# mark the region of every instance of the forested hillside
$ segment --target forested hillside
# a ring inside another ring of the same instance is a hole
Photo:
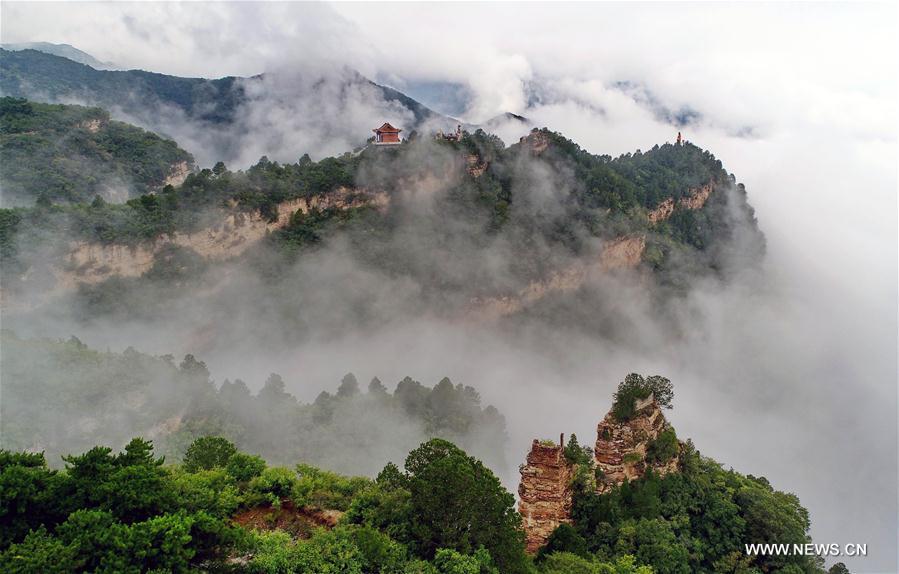
[[[90,301],[125,308],[104,285],[115,279],[115,297],[122,297],[150,282],[154,274],[165,273],[173,249],[179,252],[176,275],[198,280],[213,259],[246,259],[255,272],[275,283],[294,262],[340,242],[359,264],[392,278],[406,278],[421,284],[425,296],[454,299],[456,307],[476,297],[506,296],[573,269],[572,265],[640,268],[655,274],[661,283],[683,284],[688,277],[723,273],[758,260],[765,246],[744,190],[713,155],[692,144],[667,144],[616,158],[590,154],[559,134],[542,129],[511,146],[480,130],[453,141],[421,137],[390,149],[373,147],[316,162],[304,156],[295,164],[280,164],[264,158],[246,171],[231,171],[222,163],[189,175],[183,184],[119,204],[104,202],[47,205],[0,211],[0,241],[12,279],[5,288],[8,296],[23,288],[35,293],[34,277],[54,276],[91,290]],[[71,252],[73,241],[105,258],[104,245],[143,247],[141,265],[117,274],[114,260],[104,265]],[[620,241],[630,252],[620,253],[601,249]],[[215,252],[198,239],[214,232]]]
[[[467,574],[658,574],[702,572],[765,573],[824,573],[821,564],[810,558],[745,555],[742,544],[790,540],[800,544],[808,539],[809,515],[795,496],[774,490],[767,480],[724,470],[688,445],[678,455],[677,470],[661,479],[651,474],[601,495],[583,490],[576,479],[575,523],[561,525],[533,558],[525,553],[521,518],[514,508],[515,500],[488,467],[447,440],[431,439],[410,451],[402,466],[386,463],[375,478],[341,476],[298,459],[275,467],[218,436],[202,436],[190,444],[180,465],[156,456],[151,442],[136,437],[119,452],[101,445],[64,458],[64,470],[51,470],[43,453],[0,451],[0,484],[6,494],[0,507],[0,569],[9,573],[193,571],[242,573]]]
[[[4,205],[23,205],[91,202],[96,196],[121,203],[131,197],[158,191],[169,182],[181,183],[193,165],[193,158],[173,142],[141,129],[121,122],[111,121],[106,110],[78,106],[42,104],[4,96],[0,101],[0,186]]]
[[[54,464],[61,454],[88,449],[95,444],[107,444],[119,449],[133,436],[153,438],[160,452],[171,461],[179,460],[192,440],[207,433],[226,436],[241,448],[262,455],[270,462],[285,463],[300,460],[342,472],[374,475],[386,460],[398,460],[417,444],[433,436],[450,439],[496,467],[504,467],[506,442],[505,419],[493,406],[483,406],[476,389],[443,379],[431,388],[407,377],[389,388],[376,377],[361,386],[353,374],[347,374],[330,392],[323,390],[311,404],[304,404],[285,390],[285,380],[273,373],[264,381],[250,381],[260,391],[253,393],[242,379],[213,382],[204,363],[190,354],[179,361],[170,356],[154,357],[129,348],[122,353],[95,351],[74,338],[67,341],[23,340],[6,331],[0,340],[0,374],[3,380],[3,400],[0,409],[0,430],[5,448],[44,452]]]
[[[173,105],[183,110],[187,116],[213,123],[230,121],[236,108],[244,96],[241,88],[236,85],[238,78],[228,77],[216,80],[193,78],[182,78],[138,70],[124,71],[99,70],[66,58],[34,50],[27,49],[18,51],[0,50],[0,89],[5,96],[34,99],[39,94],[51,102],[66,98],[73,98],[106,108],[121,106],[137,108],[154,104]]]

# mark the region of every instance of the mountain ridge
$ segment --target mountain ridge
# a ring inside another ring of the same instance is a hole
[[[181,183],[194,166],[194,158],[174,142],[126,123],[112,120],[109,113],[103,109],[59,104],[41,104],[17,98],[1,97],[0,102],[0,159],[4,168],[0,174],[4,205],[33,205],[35,201],[82,203],[99,197],[106,201],[123,201],[135,195],[160,190],[166,185]]]
[[[142,126],[164,135],[169,127],[154,119],[153,115],[159,107],[174,107],[187,119],[211,127],[233,124],[238,118],[238,114],[256,95],[256,84],[261,84],[269,78],[277,78],[279,74],[265,73],[247,77],[229,76],[214,79],[175,76],[144,70],[100,70],[64,57],[31,49],[12,51],[0,49],[0,95],[26,98],[49,103],[77,100],[119,112]],[[455,127],[459,120],[436,112],[396,89],[378,84],[349,68],[335,71],[335,81],[370,89],[387,104],[396,105],[411,114],[412,123],[406,126],[407,133],[426,124],[435,122],[445,128]],[[317,90],[315,78],[300,78],[303,80],[287,86],[288,90]],[[302,96],[304,94],[288,92],[284,95]],[[359,143],[364,143],[365,137],[359,133]]]
[[[730,249],[741,249],[748,262],[760,256],[764,244],[743,190],[712,155],[691,144],[657,146],[648,152],[616,158],[589,154],[559,134],[537,129],[508,148],[484,131],[462,132],[460,139],[422,138],[386,149],[372,146],[354,154],[284,165],[264,159],[247,171],[231,172],[222,164],[187,175],[182,185],[136,198],[124,204],[60,205],[5,210],[0,228],[7,280],[3,293],[3,305],[18,306],[39,297],[90,287],[93,301],[107,298],[116,279],[118,298],[155,276],[201,277],[214,267],[244,264],[273,281],[284,280],[292,263],[340,244],[348,244],[353,261],[382,275],[415,281],[450,316],[494,320],[538,308],[558,294],[575,293],[598,277],[625,272],[655,277],[654,281],[682,283],[680,276],[727,273]],[[448,266],[431,259],[420,260],[414,249],[396,241],[401,237],[427,238]],[[755,245],[735,245],[735,227],[745,227]],[[742,214],[743,222],[732,220],[731,212]],[[122,279],[132,286],[122,292]],[[497,272],[498,260],[507,268]]]

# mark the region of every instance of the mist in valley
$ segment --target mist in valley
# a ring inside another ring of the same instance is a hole
[[[720,253],[721,275],[680,274],[676,290],[641,272],[626,269],[590,274],[575,290],[550,293],[516,314],[498,319],[471,311],[471,293],[514,294],[527,285],[519,257],[525,237],[483,238],[481,221],[444,217],[440,196],[452,180],[407,180],[389,249],[411,273],[396,273],[360,256],[350,238],[338,237],[282,267],[276,280],[258,266],[267,255],[213,265],[186,284],[149,283],[130,287],[129,308],[97,313],[75,292],[33,309],[3,311],[3,327],[22,337],[78,338],[90,347],[121,352],[130,347],[153,355],[194,356],[205,362],[216,385],[240,378],[255,393],[274,372],[284,378],[284,389],[302,402],[313,403],[322,391],[335,392],[345,373],[354,373],[363,388],[377,376],[391,392],[406,375],[431,387],[445,377],[478,390],[482,406],[494,405],[505,419],[504,453],[484,454],[512,492],[531,440],[575,432],[583,444],[591,444],[619,381],[628,373],[661,374],[674,382],[674,409],[665,413],[682,439],[691,438],[701,452],[739,471],[767,477],[776,488],[797,494],[810,512],[814,542],[868,543],[868,559],[845,562],[857,572],[895,571],[897,518],[897,298],[895,74],[876,86],[867,68],[894,69],[883,53],[857,69],[841,50],[856,40],[867,54],[896,44],[876,33],[823,45],[801,30],[799,40],[788,38],[801,14],[790,11],[777,21],[770,41],[782,49],[783,59],[750,55],[687,15],[677,18],[683,36],[705,33],[721,50],[708,58],[686,41],[663,58],[660,37],[675,15],[665,11],[648,22],[644,45],[631,53],[601,57],[608,68],[596,72],[574,55],[596,36],[580,28],[555,67],[546,64],[547,39],[524,13],[528,35],[506,24],[495,46],[476,42],[486,25],[475,23],[456,46],[429,48],[413,55],[394,46],[420,37],[425,27],[416,27],[368,53],[355,33],[348,42],[350,64],[372,78],[380,67],[405,76],[463,82],[474,94],[465,120],[478,121],[509,110],[571,138],[590,152],[617,155],[671,140],[679,129],[660,119],[658,111],[610,86],[612,78],[627,73],[650,86],[673,109],[687,102],[702,115],[683,129],[689,140],[714,153],[745,187],[766,241],[765,258],[756,262],[757,240],[742,210],[729,214],[735,232],[729,249]],[[381,121],[409,122],[409,113],[363,89],[339,95],[339,83],[319,85],[309,98],[291,99],[298,83],[322,71],[289,57],[265,58],[265,51],[284,39],[256,43],[244,59],[235,48],[222,69],[165,69],[146,49],[134,51],[135,64],[189,75],[253,74],[263,65],[287,69],[281,80],[258,80],[238,122],[241,138],[200,131],[173,112],[165,131],[206,166],[222,158],[242,168],[263,156],[290,162],[307,152],[317,158],[349,151]],[[358,453],[370,457],[353,471],[372,473],[428,433],[396,412],[347,408],[346,420],[369,419],[385,432]],[[519,191],[524,209],[549,215],[569,190],[541,174],[540,162],[518,167],[529,175]],[[355,31],[383,20],[378,11],[316,8],[318,28]],[[575,259],[567,252],[535,241],[528,254],[559,269]],[[431,162],[435,174],[451,159],[425,140],[410,162]],[[555,84],[552,101],[528,102],[521,87],[537,79]],[[121,62],[124,57],[85,37],[68,40],[102,60]],[[802,64],[806,74],[796,89],[770,93],[792,66]],[[830,59],[832,68],[808,64],[808,53],[795,47],[804,38]],[[509,145],[528,130],[512,122],[497,131]],[[603,244],[583,233],[583,252],[595,258]],[[299,8],[281,7],[263,10],[262,20],[281,18]],[[603,47],[633,44],[608,28]],[[219,20],[233,23],[243,8],[217,11]],[[177,392],[166,379],[153,385],[161,397]],[[366,186],[384,174],[362,172],[356,185]],[[359,439],[349,426],[346,436],[334,437],[333,446]],[[182,23],[165,33],[179,39],[190,27]],[[771,16],[745,8],[750,23]],[[829,20],[815,23],[825,31],[841,28]],[[315,51],[306,59],[322,61],[333,56]],[[411,6],[396,18],[421,17]],[[731,189],[727,206],[739,205],[738,193]],[[625,8],[614,8],[618,18],[634,17]],[[484,21],[499,8],[482,8]],[[719,7],[708,8],[720,24]],[[459,58],[476,68],[467,73]]]

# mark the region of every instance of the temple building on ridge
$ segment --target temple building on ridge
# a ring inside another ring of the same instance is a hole
[[[375,134],[375,145],[396,145],[401,143],[399,134],[402,130],[394,127],[386,121],[382,126],[372,130]]]

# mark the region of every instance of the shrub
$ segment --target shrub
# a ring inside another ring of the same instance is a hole
[[[241,501],[241,496],[233,477],[222,469],[213,469],[190,473],[182,471],[173,472],[171,481],[173,485],[174,494],[179,506],[193,512],[203,511],[217,517],[224,518],[230,517],[237,509]]]
[[[290,497],[292,494],[297,481],[296,473],[288,468],[282,467],[271,467],[265,469],[261,474],[250,481],[248,487],[248,492],[250,496],[248,502],[253,503],[259,502],[263,500],[267,500],[273,503],[279,503],[281,499]]]
[[[666,463],[676,456],[678,452],[678,441],[675,431],[671,426],[664,430],[652,441],[647,445],[646,460],[650,463]]]
[[[544,546],[540,548],[536,556],[536,561],[541,562],[550,554],[560,552],[565,552],[588,558],[590,555],[585,539],[580,535],[574,527],[569,524],[562,523],[551,533]]]
[[[442,548],[437,550],[434,560],[434,564],[440,574],[498,574],[498,570],[494,567],[489,553],[482,547],[472,555],[465,555],[451,549]]]
[[[349,507],[353,497],[359,492],[371,484],[369,479],[362,477],[346,477],[305,464],[297,464],[296,471],[299,476],[291,493],[294,502],[299,506],[310,505],[330,509],[345,510]]]
[[[588,466],[592,464],[593,452],[591,448],[587,446],[583,446],[579,445],[576,435],[572,433],[567,444],[564,449],[564,455],[567,461],[571,464],[576,464]]]
[[[619,385],[614,397],[614,401],[612,409],[613,414],[616,419],[623,422],[631,419],[635,414],[635,402],[644,399],[652,394],[659,405],[664,408],[671,408],[671,402],[673,398],[673,389],[669,379],[659,376],[650,376],[645,378],[639,374],[631,373]]]
[[[183,461],[184,468],[189,472],[195,472],[199,470],[208,470],[217,467],[224,468],[231,456],[235,454],[237,450],[233,443],[222,437],[216,436],[205,436],[196,439],[187,449]]]
[[[265,462],[261,457],[240,452],[236,452],[229,458],[226,467],[226,472],[238,482],[246,482],[258,476],[265,470],[266,466]]]

